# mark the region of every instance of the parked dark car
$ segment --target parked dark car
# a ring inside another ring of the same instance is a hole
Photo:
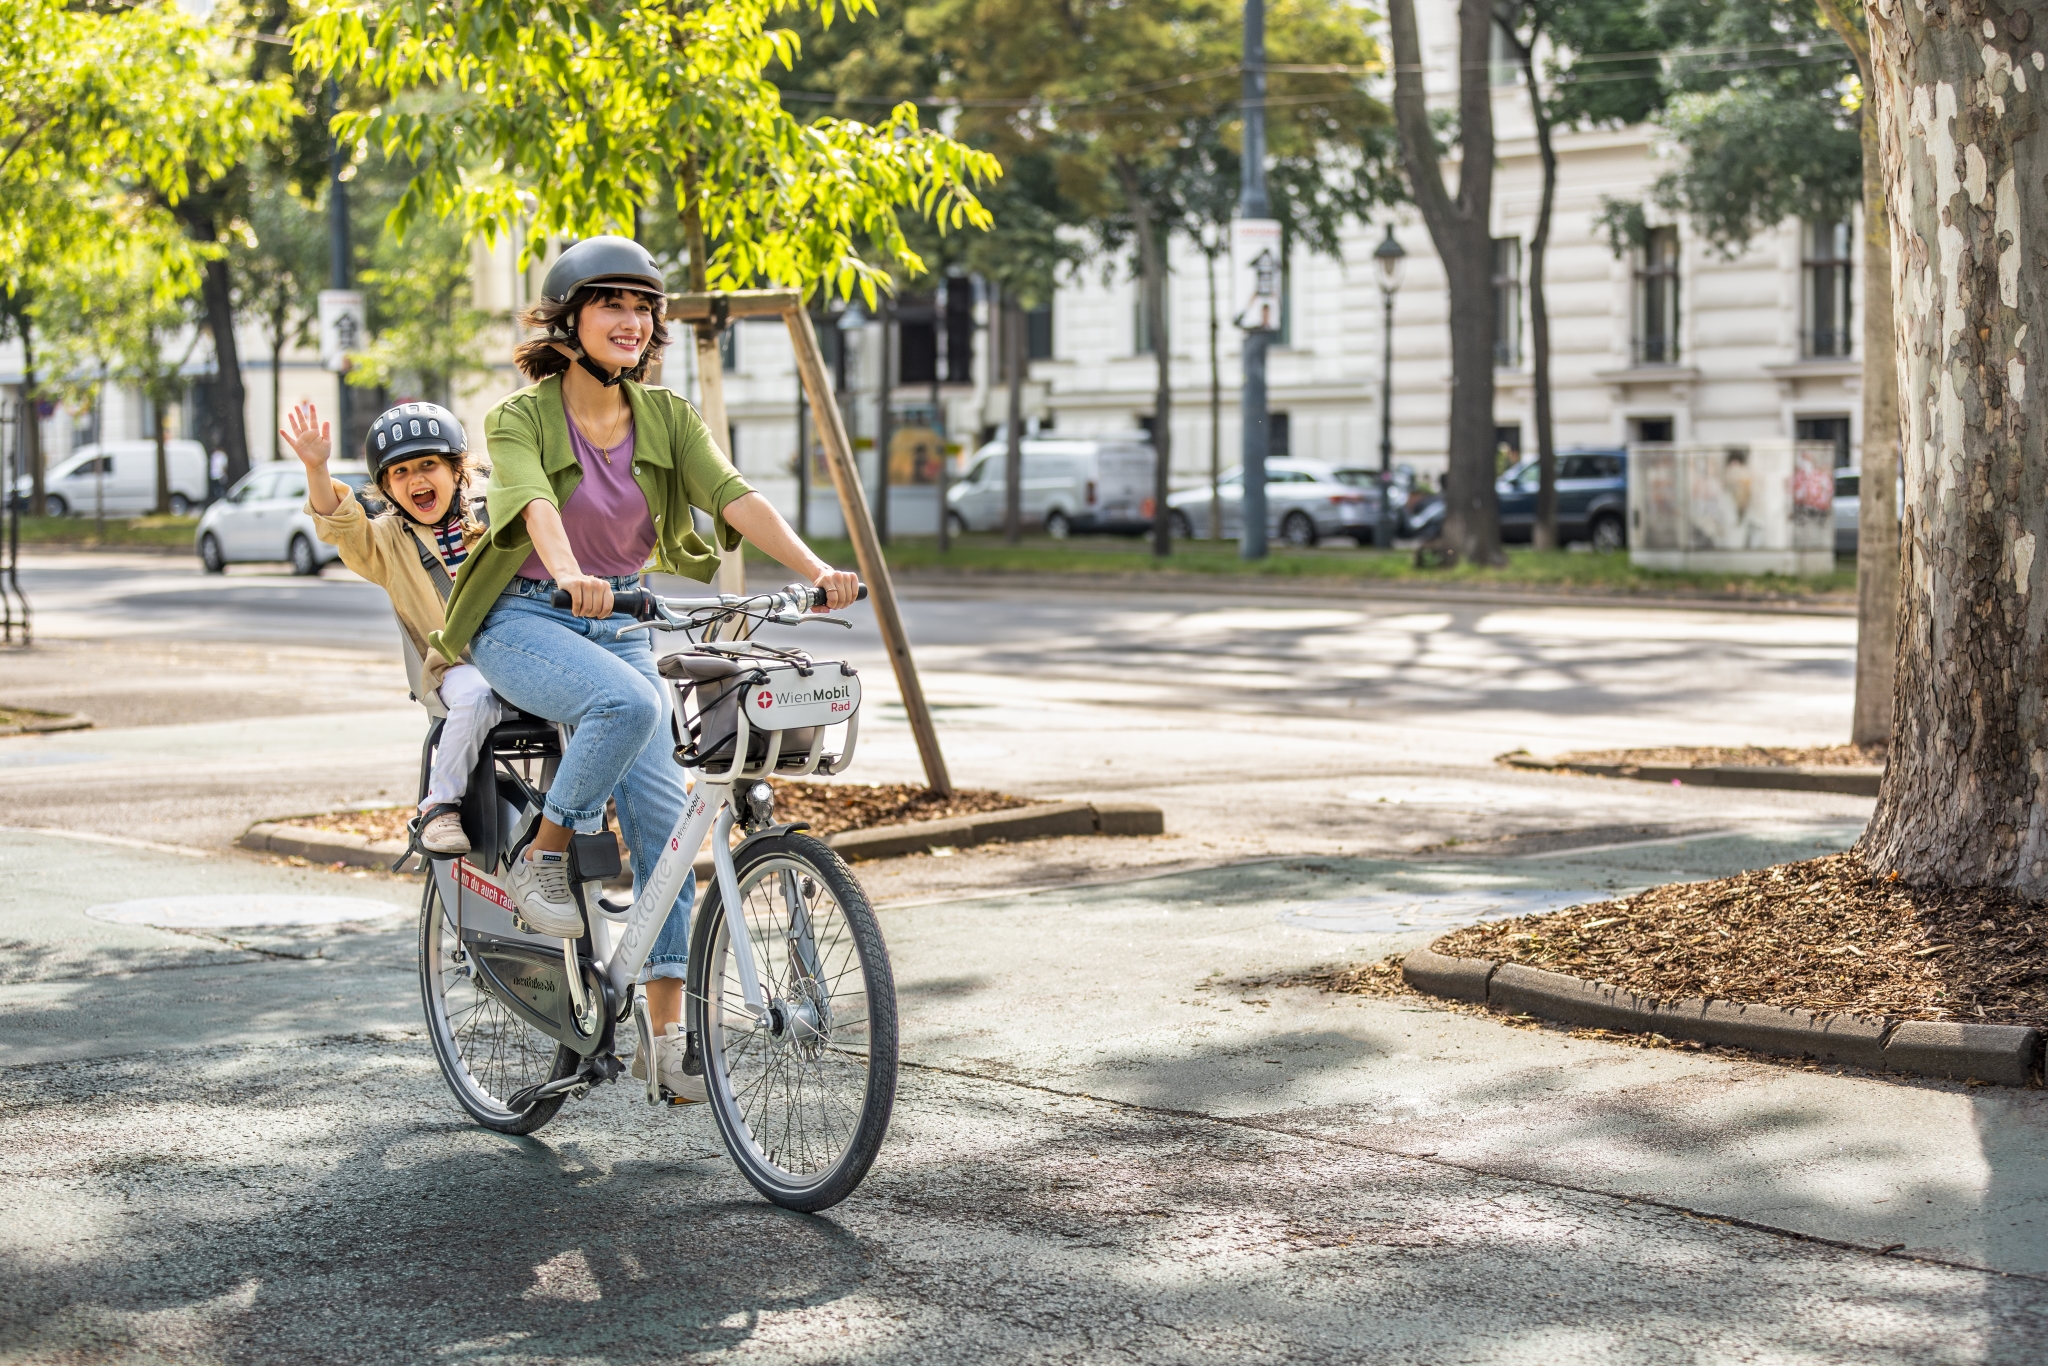
[[[1625,449],[1577,447],[1556,454],[1556,481],[1559,543],[1590,542],[1596,551],[1621,550],[1627,545],[1627,455]],[[1539,480],[1538,461],[1532,455],[1517,462],[1497,482],[1502,540],[1509,542],[1529,542],[1533,537]]]

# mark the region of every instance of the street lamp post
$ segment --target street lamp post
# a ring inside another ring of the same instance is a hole
[[[349,154],[331,133],[329,151],[329,190],[330,288],[334,291],[349,291],[352,287],[352,263],[345,173],[349,164]],[[352,457],[352,399],[344,365],[337,373],[337,398],[334,430],[341,451]],[[338,83],[331,78],[327,84],[328,109],[331,115],[339,112]],[[273,419],[281,423],[281,416],[273,414]]]
[[[1267,384],[1267,349],[1272,319],[1258,316],[1245,331],[1242,354],[1243,382],[1240,407],[1242,431],[1240,556],[1247,560],[1265,559],[1267,552],[1266,461],[1270,450]],[[1266,94],[1264,0],[1246,0],[1243,11],[1242,94],[1244,120],[1241,159],[1241,192],[1238,211],[1241,237],[1245,222],[1264,224],[1271,214],[1265,176],[1265,98]]]
[[[1395,237],[1393,225],[1389,222],[1385,239],[1375,250],[1374,258],[1383,299],[1383,322],[1380,469],[1379,474],[1380,497],[1374,547],[1382,549],[1391,547],[1398,529],[1398,518],[1392,502],[1392,434],[1391,411],[1393,358],[1392,337],[1394,299],[1401,281],[1406,253]]]

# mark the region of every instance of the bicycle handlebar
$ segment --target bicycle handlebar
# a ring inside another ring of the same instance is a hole
[[[656,604],[663,600],[647,589],[614,590],[613,603],[614,614],[624,614],[640,621],[654,621],[657,617]],[[668,601],[692,608],[722,606],[737,606],[774,597],[778,594],[759,594],[725,600],[672,599]],[[800,599],[796,604],[799,611],[810,611],[822,601],[822,593],[809,585],[791,585],[785,592]],[[568,590],[556,588],[551,597],[551,606],[567,611],[572,605],[572,598]],[[866,600],[870,593],[865,583],[858,586],[855,601]]]

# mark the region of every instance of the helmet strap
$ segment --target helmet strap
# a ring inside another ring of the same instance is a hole
[[[559,341],[550,341],[553,348],[576,363],[606,388],[614,387],[621,383],[626,373],[622,370],[614,374],[592,360],[581,350]]]

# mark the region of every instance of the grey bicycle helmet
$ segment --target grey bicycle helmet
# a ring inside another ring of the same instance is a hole
[[[659,265],[645,248],[628,237],[607,235],[581,240],[565,250],[548,271],[542,286],[544,298],[565,304],[578,289],[587,287],[628,289],[654,295],[659,308],[667,293]],[[591,360],[573,341],[567,343],[577,364],[607,388],[620,384],[625,372],[613,372]]]
[[[637,242],[623,236],[607,235],[581,240],[565,250],[547,272],[541,293],[549,299],[565,301],[581,286],[612,286],[640,290],[665,298],[666,286],[661,269],[649,252]]]

